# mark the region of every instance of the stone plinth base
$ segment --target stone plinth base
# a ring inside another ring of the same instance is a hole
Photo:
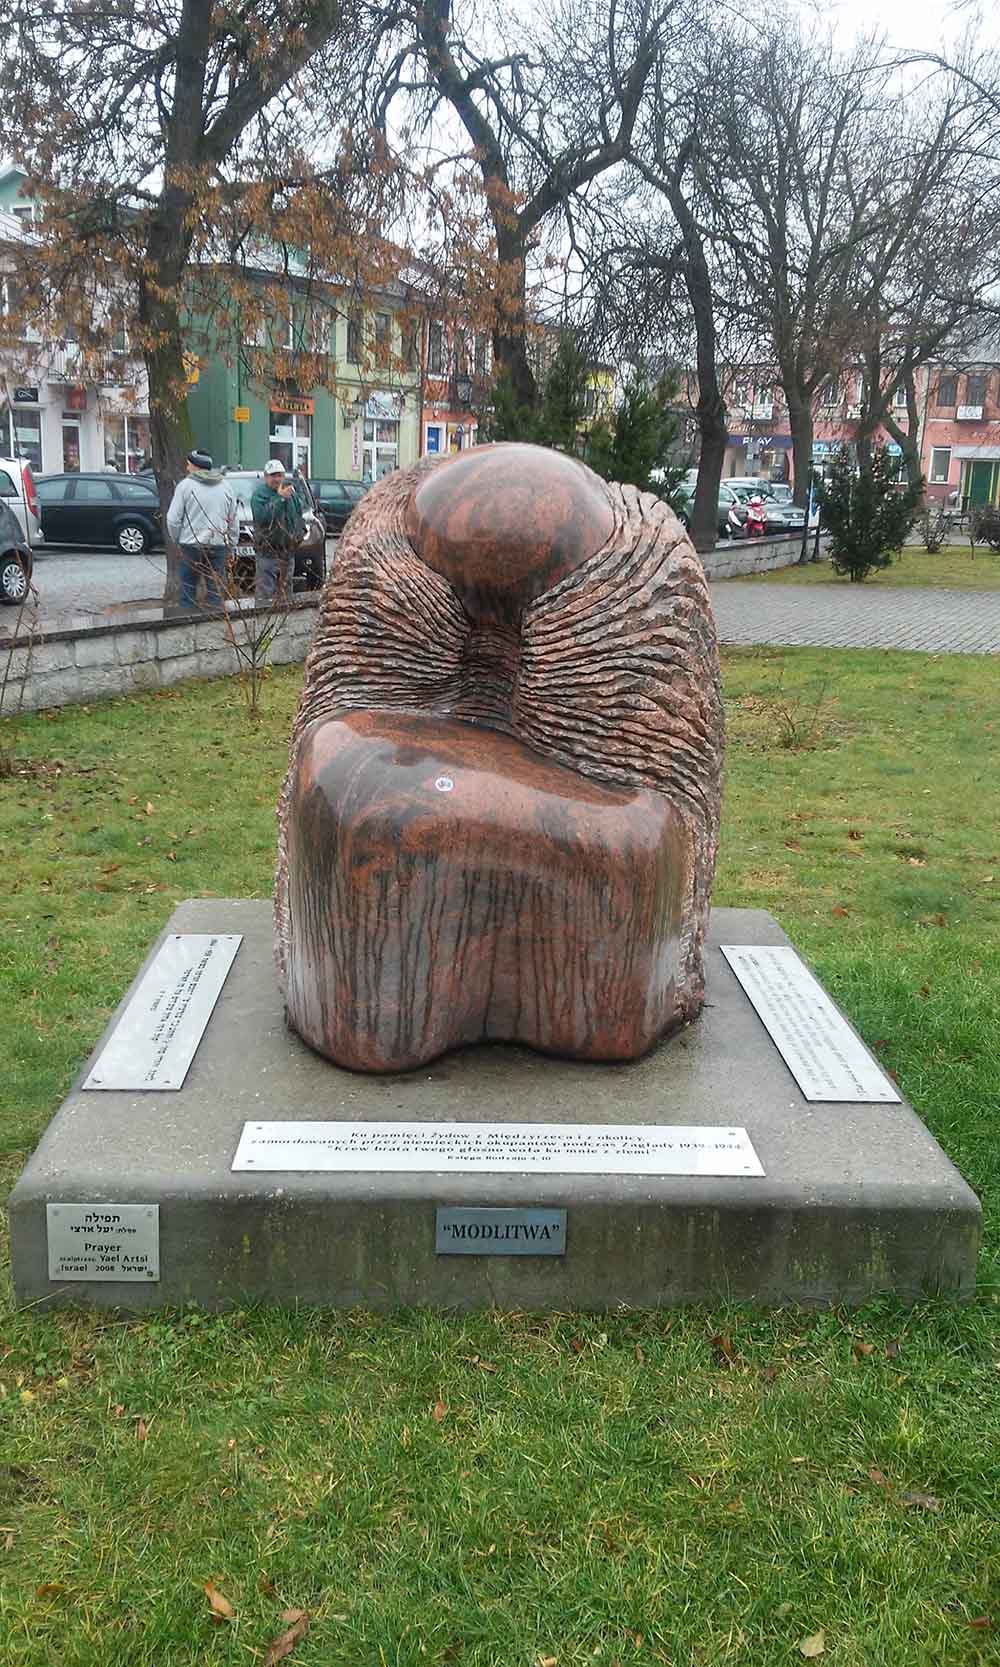
[[[407,1075],[369,1076],[338,1069],[314,1054],[285,1027],[273,969],[271,907],[263,902],[203,900],[180,905],[168,932],[242,932],[245,938],[182,1089],[176,1092],[70,1092],[9,1200],[14,1281],[19,1302],[47,1301],[137,1312],[193,1299],[210,1309],[256,1301],[391,1309],[399,1305],[544,1309],[652,1307],[726,1298],[778,1304],[857,1303],[885,1291],[911,1302],[933,1294],[966,1299],[974,1289],[981,1211],[974,1195],[909,1106],[806,1103],[717,946],[788,942],[770,915],[755,911],[715,910],[707,951],[707,1004],[699,1021],[635,1064],[597,1065],[558,1060],[502,1045],[465,1050]],[[766,1173],[762,1177],[386,1173],[233,1173],[230,1166],[246,1119],[732,1125],[746,1128]],[[158,1204],[161,1275],[156,1283],[49,1283],[46,1244],[46,1202]],[[434,1249],[438,1205],[566,1209],[566,1253],[561,1256],[443,1256]]]

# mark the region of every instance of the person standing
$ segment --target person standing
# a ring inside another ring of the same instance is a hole
[[[206,584],[206,602],[223,608],[228,590],[226,569],[230,553],[235,554],[239,533],[238,504],[235,495],[222,474],[214,469],[212,456],[196,448],[187,455],[187,475],[178,484],[167,513],[167,532],[182,551],[179,606],[186,611],[196,609],[198,579],[204,577]]]
[[[276,594],[282,602],[291,596],[295,552],[305,534],[305,521],[295,485],[284,481],[285,467],[280,460],[270,459],[265,466],[262,480],[254,490],[251,499],[256,549],[255,601],[261,604],[273,600]]]

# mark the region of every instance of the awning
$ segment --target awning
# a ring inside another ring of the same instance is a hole
[[[1000,446],[959,446],[951,448],[953,458],[967,460],[996,462],[1000,461]]]

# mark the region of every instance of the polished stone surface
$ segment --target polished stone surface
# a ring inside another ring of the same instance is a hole
[[[542,448],[491,446],[393,474],[367,494],[348,526],[321,602],[280,807],[276,913],[278,963],[292,1028],[336,1062],[371,1071],[418,1067],[451,1046],[501,1037],[586,1059],[633,1058],[697,1012],[703,996],[702,948],[716,848],[721,788],[722,716],[715,637],[704,572],[677,520],[658,500],[602,481],[579,462]],[[433,783],[444,775],[453,781],[446,799]]]
[[[69,1093],[10,1198],[13,1276],[20,1303],[51,1300],[141,1311],[190,1300],[215,1308],[255,1301],[385,1309],[411,1304],[551,1310],[651,1307],[714,1299],[817,1304],[861,1301],[885,1291],[912,1302],[934,1294],[969,1297],[974,1288],[981,1211],[973,1194],[909,1106],[806,1103],[726,962],[719,944],[788,942],[774,921],[761,911],[716,910],[706,948],[707,1000],[701,1019],[633,1064],[589,1065],[500,1044],[457,1050],[420,1071],[382,1077],[339,1069],[312,1051],[286,1028],[271,966],[271,917],[268,903],[204,899],[181,904],[166,928],[171,932],[241,932],[244,940],[181,1093]],[[253,1174],[230,1169],[246,1121],[258,1119],[383,1122],[745,1126],[765,1172],[762,1176],[380,1172]],[[45,1233],[46,1202],[156,1203],[160,1209],[160,1281],[49,1284]],[[565,1257],[439,1256],[434,1252],[437,1207],[568,1210]]]

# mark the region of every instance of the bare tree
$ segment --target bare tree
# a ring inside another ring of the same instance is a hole
[[[557,0],[528,28],[505,16],[480,15],[470,0],[453,7],[412,2],[384,12],[384,31],[388,57],[377,98],[377,116],[383,123],[400,93],[415,101],[424,138],[446,106],[457,117],[471,150],[461,154],[480,178],[498,263],[492,325],[494,367],[509,376],[516,400],[532,406],[537,392],[529,354],[526,297],[528,264],[549,221],[578,211],[588,187],[627,158],[642,100],[670,21],[680,12],[686,0]]]

